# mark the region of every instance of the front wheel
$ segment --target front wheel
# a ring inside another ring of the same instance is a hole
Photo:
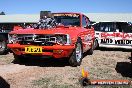
[[[71,56],[69,60],[70,65],[74,67],[79,66],[80,66],[82,61],[83,56],[83,52],[82,48],[83,50],[82,45],[81,39],[78,39],[76,43],[76,47]]]

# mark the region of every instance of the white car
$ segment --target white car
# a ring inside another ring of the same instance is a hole
[[[95,31],[95,38],[96,36],[95,43],[95,47],[99,47],[112,48],[119,48],[128,49],[132,49],[132,27],[129,23],[125,22],[99,22],[101,23],[97,23],[94,25]]]

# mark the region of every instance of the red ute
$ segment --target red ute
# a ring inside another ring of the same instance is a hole
[[[78,13],[53,13],[54,17],[57,22],[57,23],[61,23],[61,25],[58,24],[56,27],[48,29],[39,29],[32,28],[22,29],[10,32],[9,35],[9,42],[8,47],[13,51],[15,59],[24,60],[23,56],[44,56],[48,56],[56,58],[60,58],[67,57],[69,61],[69,63],[73,66],[79,66],[81,63],[83,57],[83,53],[86,52],[90,53],[88,54],[93,54],[94,32],[94,28],[90,26],[90,21],[88,17],[82,14]]]

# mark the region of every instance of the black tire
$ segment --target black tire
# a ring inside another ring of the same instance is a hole
[[[4,37],[6,36],[0,35],[0,55],[6,54],[7,52],[7,39]]]
[[[14,61],[12,62],[17,63],[22,63],[26,62],[26,61],[25,57],[21,55],[17,55],[13,53],[14,57]]]
[[[76,67],[76,66],[80,66],[82,61],[83,55],[83,51],[82,42],[80,38],[79,38],[76,43],[76,47],[73,51],[73,52],[70,57],[69,62],[71,66]],[[77,48],[80,48],[81,49],[79,53],[80,56],[77,55]],[[78,59],[78,60],[77,61],[77,59]]]
[[[93,47],[94,50],[98,48],[98,40],[96,38],[94,41],[94,49]]]

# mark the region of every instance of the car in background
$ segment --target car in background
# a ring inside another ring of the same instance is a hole
[[[63,25],[58,25],[54,28],[48,29],[37,29],[29,28],[22,30],[11,31],[9,34],[9,42],[8,46],[13,52],[15,59],[22,61],[25,60],[25,57],[31,57],[37,56],[39,59],[39,56],[50,57],[59,58],[63,59],[66,57],[71,65],[73,66],[77,66],[81,65],[81,62],[83,57],[83,53],[88,52],[88,54],[93,54],[93,46],[95,37],[94,36],[95,32],[93,27],[90,26],[90,22],[89,18],[85,15],[80,13],[53,13],[53,15],[57,23],[58,23]]]
[[[125,22],[98,22],[100,23],[96,23],[94,26],[95,32],[95,45],[93,46],[98,47],[113,48],[119,48],[128,49],[132,49],[132,27],[129,23]]]

